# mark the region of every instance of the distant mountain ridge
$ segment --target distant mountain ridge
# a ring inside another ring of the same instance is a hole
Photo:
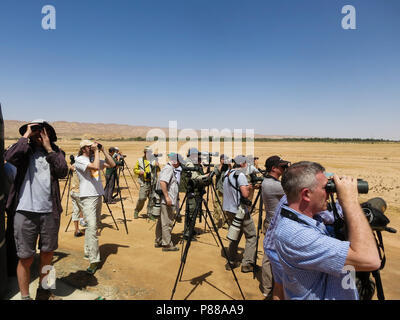
[[[59,138],[66,139],[72,139],[77,138],[88,139],[92,138],[108,140],[109,139],[123,139],[136,138],[140,137],[145,138],[149,130],[156,129],[156,127],[142,126],[138,126],[119,124],[89,123],[72,122],[62,121],[49,122],[55,129]],[[5,134],[5,138],[11,139],[18,138],[20,135],[18,129],[24,124],[29,121],[9,120],[4,120]],[[293,136],[269,135],[255,134],[255,138],[267,138],[271,139],[294,138],[300,138]],[[168,138],[169,128],[157,128],[165,132],[165,133]],[[200,138],[200,130],[195,130],[198,134]],[[243,130],[243,136],[245,139],[245,130]],[[180,130],[178,127],[178,135]]]

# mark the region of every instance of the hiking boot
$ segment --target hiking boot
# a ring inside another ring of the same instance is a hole
[[[166,247],[163,247],[162,251],[179,251],[179,248],[175,246],[170,246]]]
[[[240,262],[238,261],[234,261],[236,262],[230,262],[231,265],[228,264],[230,263],[226,263],[225,268],[227,271],[231,271],[231,270],[236,268],[240,266]]]
[[[78,230],[78,231],[74,233],[74,237],[80,237],[84,235],[84,233],[80,230]]]
[[[137,212],[135,212],[134,215],[134,219],[138,219],[139,217]]]
[[[157,248],[162,248],[163,246],[161,244],[157,243],[155,243],[154,247]]]
[[[35,300],[61,300],[63,299],[59,297],[54,295],[50,290],[41,288],[38,288],[36,294]]]
[[[87,268],[86,272],[92,275],[94,275],[99,266],[99,263],[91,263],[89,267]]]

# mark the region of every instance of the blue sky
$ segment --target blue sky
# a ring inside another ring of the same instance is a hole
[[[109,1],[45,0],[1,0],[0,5],[0,99],[5,119],[20,120],[36,119],[114,123],[168,127],[168,120],[178,120],[178,128],[231,128],[254,129],[256,133],[287,135],[400,139],[399,121],[400,117],[400,4],[398,0],[373,1],[295,0],[270,1],[242,0],[121,0]],[[46,31],[41,28],[42,7],[48,3],[56,7],[57,30]],[[356,8],[357,30],[343,30],[341,8],[348,3]]]

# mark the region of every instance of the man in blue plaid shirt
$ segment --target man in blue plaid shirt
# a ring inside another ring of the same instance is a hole
[[[347,241],[342,241],[332,237],[322,222],[314,219],[316,214],[327,209],[327,203],[329,196],[325,189],[328,179],[324,173],[325,169],[320,165],[313,162],[304,161],[291,165],[282,178],[282,186],[288,199],[288,205],[283,205],[280,213],[283,217],[279,220],[275,233],[275,242],[276,250],[283,269],[283,286],[286,299],[328,299],[351,300],[358,299],[358,294],[354,282],[354,271],[370,271],[377,270],[381,264],[373,233],[358,201],[357,180],[351,177],[333,175],[333,179],[335,183],[339,202],[343,209],[344,218],[347,228]]]

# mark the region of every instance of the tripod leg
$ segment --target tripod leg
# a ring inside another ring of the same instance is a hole
[[[66,233],[72,220],[72,215],[69,221],[65,230]]]
[[[117,180],[117,191],[120,197],[121,206],[123,214],[124,220],[124,224],[126,231],[127,235],[128,234],[128,230],[127,225],[125,211],[124,206],[122,198],[121,189],[120,190],[119,180]],[[116,171],[115,174],[116,176]]]
[[[197,198],[196,201],[196,205],[195,210],[193,215],[193,219],[190,221],[188,238],[187,243],[190,247],[190,244],[194,236],[194,230],[196,222],[196,219],[198,215],[201,210],[201,202],[197,201]],[[182,269],[181,276],[182,278],[185,263],[186,261],[187,252],[189,249],[188,245],[187,247],[187,251],[186,248],[185,247],[184,259],[183,267]]]
[[[379,270],[375,270],[377,271],[372,272],[373,277],[374,275],[376,285],[377,293],[378,300],[383,301],[381,300],[385,300],[384,291],[383,293],[383,288],[380,275],[380,271]]]
[[[181,261],[177,276],[175,282],[172,292],[171,296],[171,300],[173,299],[176,289],[178,281],[179,279],[179,282],[182,278],[184,267],[187,257],[191,242],[198,212],[198,211],[201,206],[201,202],[197,201],[195,211],[193,215],[193,219],[189,222],[191,222],[189,228],[189,236],[183,253],[181,257]]]
[[[206,209],[206,213],[207,213],[211,221],[215,232],[217,236],[222,248],[224,252],[225,257],[226,257],[231,270],[236,283],[243,299],[244,301],[245,299],[244,295],[240,286],[237,278],[232,265],[229,260],[228,255],[224,246],[222,242],[222,240],[218,232],[218,229],[213,219],[210,211],[204,199],[201,200],[205,203],[204,204]]]
[[[219,247],[219,246],[218,242],[213,233],[213,231],[207,220],[207,215],[204,215],[203,214],[202,208],[200,206],[200,214],[203,215],[204,219],[205,221],[205,226],[204,230],[206,230],[206,226],[208,227],[210,231],[212,236],[213,236],[214,240],[216,243],[218,247]]]
[[[175,218],[174,223],[172,227],[171,232],[172,232],[179,217],[181,217],[180,213],[185,202],[187,197],[187,193],[185,193],[185,196],[181,205],[179,209],[177,210],[179,210]]]
[[[129,192],[132,203],[134,204],[133,198],[131,193],[130,190],[129,185],[128,185],[126,177],[124,171],[122,171],[123,176],[127,187],[128,191]]]
[[[65,191],[71,176],[71,169],[68,170],[67,179],[64,186],[61,198],[61,202],[62,201]]]
[[[103,194],[103,199],[105,203],[112,218],[117,230],[119,230],[118,226],[115,220],[111,210],[108,203],[105,201],[105,197]]]
[[[251,217],[253,213],[255,208],[256,204],[260,197],[260,193],[261,195],[260,191],[259,191],[256,197],[256,199],[253,204],[250,211],[250,215]]]
[[[135,186],[137,189],[138,191],[139,189],[139,188],[136,181],[135,180],[128,166],[124,160],[124,165],[127,169],[130,176],[135,185]]]
[[[69,179],[68,188],[67,196],[66,209],[65,214],[67,217],[68,208],[70,193],[70,186],[72,178]],[[72,171],[71,174],[72,176]]]

